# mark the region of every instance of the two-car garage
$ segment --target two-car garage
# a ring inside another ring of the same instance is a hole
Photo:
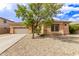
[[[27,27],[21,26],[11,26],[10,29],[10,33],[13,34],[25,34],[29,31],[25,28]]]

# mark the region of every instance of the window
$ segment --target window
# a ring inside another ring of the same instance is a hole
[[[51,29],[51,31],[59,31],[59,24],[52,24]]]

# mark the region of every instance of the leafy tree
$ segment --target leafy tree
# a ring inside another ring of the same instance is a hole
[[[26,6],[17,4],[19,5],[16,6],[19,7],[15,10],[16,14],[17,17],[22,19],[25,24],[26,25],[31,27],[32,29],[32,35],[33,33],[32,38],[34,38],[34,35],[35,31],[39,25],[43,23],[46,24],[50,24],[51,21],[53,17],[54,16],[58,13],[60,8],[61,8],[63,4],[51,3],[32,3],[28,4]]]

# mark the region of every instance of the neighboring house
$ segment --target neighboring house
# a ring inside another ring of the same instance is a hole
[[[46,26],[42,25],[41,30],[41,34],[65,34],[63,35],[68,34],[69,34],[69,25],[70,21],[58,21],[56,20],[55,22],[55,19],[51,26]]]
[[[10,33],[11,29],[10,27],[15,26],[20,26],[20,24],[10,20],[6,19],[2,17],[0,17],[0,34],[3,34]]]
[[[9,33],[10,30],[10,26],[16,24],[14,22],[1,17],[0,18],[0,34],[4,34]]]

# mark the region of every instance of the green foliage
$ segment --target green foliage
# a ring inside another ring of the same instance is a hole
[[[31,3],[26,5],[28,5],[28,7],[23,5],[19,5],[18,3],[17,7],[19,7],[15,10],[16,14],[17,17],[22,19],[24,24],[27,26],[30,26],[32,28],[32,32],[33,34],[37,31],[38,33],[37,28],[37,26],[38,28],[40,24],[41,25],[43,23],[47,25],[51,24],[52,18],[58,13],[60,8],[61,8],[63,4],[53,3]]]
[[[79,30],[79,24],[72,24],[70,25],[69,26],[69,30],[72,35],[73,33],[74,35],[75,31]]]
[[[35,29],[35,33],[39,35],[40,35],[41,31],[41,26],[39,26]]]

